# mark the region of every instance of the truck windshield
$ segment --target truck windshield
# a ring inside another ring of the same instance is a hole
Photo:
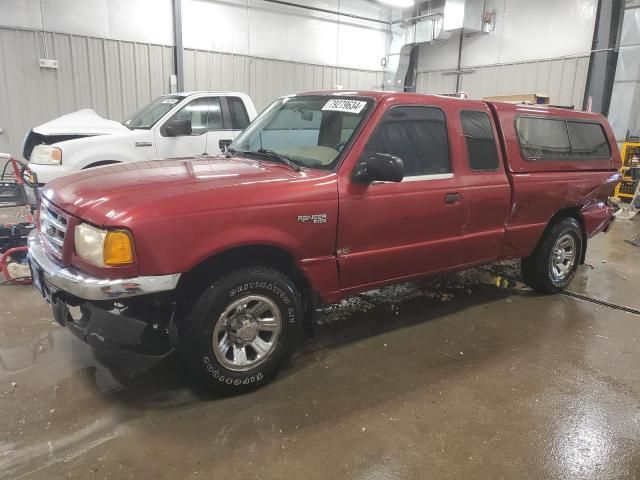
[[[124,125],[131,129],[149,129],[167,113],[178,103],[185,98],[184,96],[174,95],[163,96],[156,99],[141,110],[133,115],[129,119],[124,122]]]
[[[365,98],[335,96],[291,96],[278,99],[254,120],[245,131],[236,138],[229,148],[230,153],[245,155],[270,153],[271,158],[280,156],[302,167],[325,169],[332,169],[338,161],[341,153],[351,140],[373,102]],[[261,158],[269,159],[269,156],[262,155]]]

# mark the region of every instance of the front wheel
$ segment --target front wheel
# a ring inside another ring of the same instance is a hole
[[[179,335],[178,349],[188,373],[201,388],[221,394],[235,394],[257,388],[272,379],[292,353],[299,337],[302,325],[302,306],[299,294],[293,282],[281,272],[265,267],[254,267],[236,271],[214,283],[198,298]]]
[[[545,233],[532,255],[522,260],[521,267],[523,279],[528,286],[541,293],[555,293],[565,288],[571,281],[576,272],[584,247],[581,227],[577,220],[570,218],[566,218],[551,226]]]

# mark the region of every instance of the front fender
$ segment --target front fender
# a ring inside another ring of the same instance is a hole
[[[322,297],[324,301],[332,301],[339,287],[336,257],[328,251],[318,256],[319,251],[308,251],[309,245],[296,236],[287,231],[264,225],[258,228],[242,226],[225,231],[225,235],[212,242],[202,242],[189,256],[189,260],[183,271],[189,271],[206,261],[225,252],[241,247],[258,246],[265,246],[274,247],[286,252],[293,258],[297,267],[309,281],[312,286]],[[232,238],[233,242],[227,242]]]
[[[113,162],[122,163],[154,159],[155,153],[153,142],[143,142],[146,146],[136,148],[136,143],[147,139],[139,139],[137,135],[128,134],[126,135],[101,135],[62,142],[55,145],[62,149],[62,164],[68,168],[77,171],[99,162]]]
[[[206,260],[229,250],[240,247],[251,246],[268,246],[278,248],[287,252],[294,258],[300,258],[302,247],[299,240],[289,233],[267,225],[259,226],[239,226],[225,231],[224,236],[220,236],[216,238],[209,238],[194,247],[187,257],[188,259],[180,270],[184,272],[192,269]],[[233,239],[230,243],[229,239]]]
[[[285,203],[279,206],[242,208],[209,211],[204,204],[202,212],[161,217],[153,215],[151,210],[144,208],[144,213],[128,210],[125,221],[122,226],[132,229],[139,254],[139,264],[141,272],[159,272],[185,273],[206,260],[227,250],[244,246],[272,246],[287,252],[300,263],[314,259],[333,256],[337,226],[337,202],[304,202],[299,206]],[[298,222],[297,217],[305,212],[326,212],[326,223]],[[160,213],[161,207],[157,202],[152,209]]]
[[[135,155],[123,149],[107,149],[93,148],[89,150],[77,152],[69,157],[69,161],[74,167],[78,171],[97,163],[107,162],[122,163],[147,160],[139,155]],[[64,150],[63,152],[63,164],[65,161]]]

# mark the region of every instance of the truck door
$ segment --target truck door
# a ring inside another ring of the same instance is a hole
[[[505,224],[511,203],[511,187],[507,177],[500,151],[496,142],[497,135],[487,106],[479,103],[472,108],[460,110],[459,117],[466,146],[467,161],[460,165],[464,172],[466,187],[466,198],[468,203],[469,217],[464,229],[464,263],[473,264],[490,262],[497,259],[504,238]]]
[[[156,139],[157,159],[202,155],[206,153],[219,153],[219,141],[228,133],[225,129],[223,117],[223,109],[220,97],[198,97],[185,105],[165,122],[156,132]],[[185,120],[190,122],[191,132],[173,136],[167,134],[167,125],[174,120]]]
[[[445,114],[441,108],[429,106],[396,106],[387,110],[366,142],[358,161],[363,162],[375,153],[389,154],[402,158],[406,175],[401,183],[377,182],[365,185],[354,183],[345,177],[340,187],[340,207],[337,246],[341,290],[448,269],[462,263],[462,232],[467,214],[463,180],[452,166],[452,158]]]

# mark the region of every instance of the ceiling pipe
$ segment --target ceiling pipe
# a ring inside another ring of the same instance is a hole
[[[263,1],[280,5],[297,8],[324,13],[341,16],[372,22],[389,25],[388,21],[352,14],[316,7],[280,0],[263,0]]]
[[[47,59],[49,58],[48,45],[47,40],[47,36],[45,28],[45,18],[44,13],[43,0],[40,0],[41,28],[42,26],[41,33],[43,43],[44,53],[44,58]]]
[[[459,44],[458,53],[457,67],[456,78],[456,95],[460,92],[462,68],[462,52],[463,48],[464,28],[460,32]]]
[[[421,15],[405,18],[394,20],[390,24],[407,23],[413,21],[415,21],[430,18],[442,18],[444,15],[441,13],[436,13],[432,14],[427,14]]]

